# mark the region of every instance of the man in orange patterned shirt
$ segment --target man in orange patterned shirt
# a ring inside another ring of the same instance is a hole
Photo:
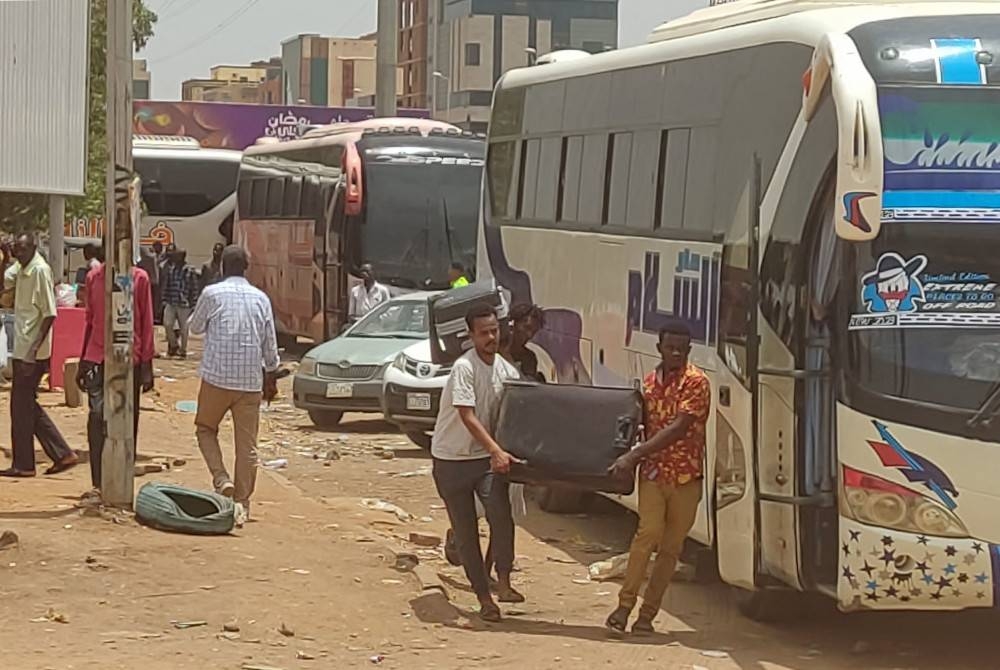
[[[626,576],[619,597],[619,606],[609,617],[605,625],[614,632],[625,633],[629,617],[636,604],[652,552],[657,549],[657,557],[644,596],[639,615],[632,627],[632,633],[648,634],[654,631],[653,624],[672,576],[685,539],[693,524],[702,495],[705,430],[711,403],[710,383],[705,373],[688,361],[691,345],[691,334],[686,324],[677,321],[660,330],[658,348],[662,363],[646,377],[643,386],[646,441],[618,459],[611,469],[613,475],[631,478],[639,466],[638,491],[639,526],[631,546]]]

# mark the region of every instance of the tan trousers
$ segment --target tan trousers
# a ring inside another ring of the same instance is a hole
[[[638,502],[639,526],[631,545],[627,570],[619,598],[620,606],[631,611],[636,605],[639,591],[645,578],[651,554],[656,550],[657,556],[643,599],[640,615],[652,619],[658,614],[665,593],[673,576],[685,539],[693,525],[702,495],[702,480],[697,480],[678,486],[640,479],[638,486]]]
[[[257,466],[257,445],[260,407],[262,392],[245,392],[223,389],[201,381],[195,423],[199,447],[213,478],[213,484],[217,489],[226,482],[233,481],[235,488],[234,500],[246,505],[254,491]],[[234,425],[235,459],[235,480],[231,479],[224,463],[218,436],[219,426],[227,412],[231,413]]]

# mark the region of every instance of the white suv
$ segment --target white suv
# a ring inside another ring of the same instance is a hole
[[[426,449],[430,448],[431,438],[439,407],[441,395],[451,370],[450,366],[437,365],[431,362],[430,340],[423,340],[410,346],[399,354],[384,374],[382,400],[383,413],[386,420],[399,428],[415,444]]]

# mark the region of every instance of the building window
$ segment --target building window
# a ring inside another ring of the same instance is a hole
[[[478,43],[465,43],[465,66],[481,66],[481,45]]]
[[[582,50],[586,51],[592,54],[597,54],[601,53],[605,51],[607,47],[604,42],[598,41],[584,41],[582,45]]]

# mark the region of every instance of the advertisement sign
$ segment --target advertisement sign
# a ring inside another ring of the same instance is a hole
[[[203,147],[242,150],[254,144],[258,138],[267,137],[283,141],[300,138],[307,126],[367,120],[374,117],[373,109],[367,108],[260,105],[231,103],[148,101],[134,101],[133,132],[137,135],[164,135],[192,137],[200,142]],[[408,118],[429,118],[429,110],[400,109],[397,116]]]

